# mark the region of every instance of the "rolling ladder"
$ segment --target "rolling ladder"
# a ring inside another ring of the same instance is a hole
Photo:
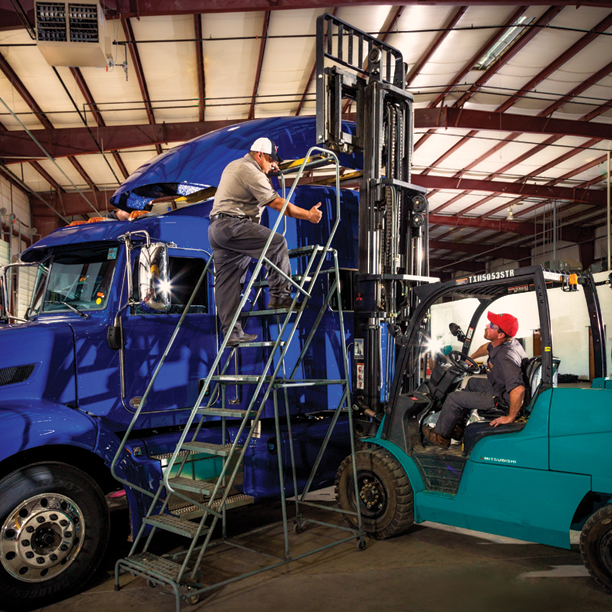
[[[334,162],[336,171],[336,218],[326,244],[307,246],[289,251],[291,258],[304,258],[303,271],[291,279],[276,268],[295,289],[296,295],[290,308],[281,310],[252,310],[242,313],[253,289],[256,293],[255,302],[267,282],[258,280],[262,266],[275,267],[265,257],[273,236],[272,233],[243,292],[242,300],[230,326],[230,332],[240,316],[274,316],[277,323],[277,337],[227,348],[228,332],[213,362],[156,491],[146,491],[116,475],[114,469],[194,297],[208,271],[208,265],[203,272],[156,369],[113,461],[113,474],[123,483],[152,498],[149,509],[127,557],[118,561],[115,570],[115,589],[119,590],[119,575],[126,572],[146,578],[151,585],[170,585],[175,596],[177,612],[183,598],[194,604],[200,594],[344,542],[355,541],[359,550],[366,546],[359,513],[342,512],[357,515],[358,529],[308,518],[303,514],[302,506],[313,506],[336,512],[341,511],[306,500],[326,448],[341,413],[348,413],[351,449],[355,466],[348,359],[341,302],[338,257],[331,244],[340,220],[339,164],[336,155],[314,146],[308,151],[286,200],[290,201],[295,187],[305,169]],[[201,579],[200,568],[204,555],[216,542],[211,541],[215,528],[221,520],[222,542],[242,548],[246,547],[226,538],[227,510],[253,503],[253,497],[236,492],[235,485],[250,441],[257,433],[264,408],[270,397],[273,401],[276,441],[281,441],[280,404],[284,399],[294,497],[296,533],[300,533],[308,522],[337,528],[350,533],[341,539],[294,557],[290,555],[287,503],[285,491],[285,468],[281,451],[277,451],[284,546],[284,555],[274,557],[269,565],[207,586]],[[300,494],[298,488],[288,395],[288,390],[296,387],[338,385],[342,388],[341,397],[305,486]],[[297,374],[320,323],[334,295],[337,299],[344,378],[336,379],[296,379]],[[286,358],[300,321],[319,277],[328,274],[330,288],[295,363],[288,368]],[[269,352],[259,374],[227,373],[238,352],[261,348]],[[158,556],[149,551],[157,531],[174,533],[187,539],[185,550],[172,556]],[[212,456],[221,458],[222,469],[214,481],[193,479],[188,472],[198,460],[206,460]],[[227,387],[250,384],[254,388],[246,410],[235,409],[227,399]],[[213,444],[196,440],[208,416],[221,418],[221,444]],[[241,423],[231,440],[227,427],[228,419]],[[284,213],[284,208],[271,231],[276,232]],[[354,473],[355,493],[357,499],[357,477]],[[311,162],[311,154],[318,150],[318,155]]]

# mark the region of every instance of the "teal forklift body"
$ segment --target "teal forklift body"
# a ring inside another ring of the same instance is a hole
[[[376,437],[366,440],[371,444],[384,448],[394,455],[406,471],[415,494],[415,522],[429,521],[564,548],[570,548],[570,530],[577,508],[588,492],[612,492],[612,472],[607,452],[612,443],[612,415],[608,389],[562,389],[554,388],[542,392],[537,399],[524,429],[518,432],[492,435],[482,439],[474,446],[466,463],[458,491],[455,495],[428,490],[413,458],[395,445],[381,438],[382,425]]]

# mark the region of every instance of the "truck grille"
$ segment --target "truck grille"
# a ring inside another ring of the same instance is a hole
[[[26,381],[30,376],[35,368],[35,364],[28,364],[28,365],[9,367],[0,369],[0,386],[5,386]]]

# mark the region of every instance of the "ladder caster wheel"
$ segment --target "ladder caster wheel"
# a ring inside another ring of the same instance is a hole
[[[189,605],[194,605],[198,603],[200,599],[200,595],[199,594],[195,594],[187,597],[186,600]]]
[[[294,533],[297,535],[301,534],[305,531],[305,527],[304,523],[300,521],[296,521],[294,524]]]
[[[361,537],[359,538],[358,538],[356,542],[356,546],[357,550],[361,551],[365,550],[367,545],[366,542],[365,538]]]
[[[156,588],[157,584],[153,581],[151,580],[147,580],[147,586],[150,588]]]
[[[114,591],[120,591],[121,588],[120,585],[116,584],[114,586]]]

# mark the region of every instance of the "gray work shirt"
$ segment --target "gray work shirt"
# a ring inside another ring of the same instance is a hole
[[[227,165],[222,174],[214,199],[211,215],[222,213],[238,217],[249,217],[252,221],[260,223],[263,209],[279,196],[273,188],[269,178],[263,172],[258,163],[247,153],[243,158],[235,160]]]
[[[501,399],[509,405],[510,401],[509,394],[512,390],[519,386],[524,386],[524,382],[521,367],[521,361],[528,357],[518,340],[514,338],[495,347],[491,344],[488,346],[489,358],[487,366],[487,377],[490,384],[492,385],[495,396]]]

